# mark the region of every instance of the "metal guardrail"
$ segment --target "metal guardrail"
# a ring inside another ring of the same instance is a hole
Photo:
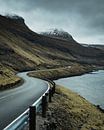
[[[2,130],[22,130],[27,123],[28,123],[29,119],[29,107],[27,110],[18,117],[6,127]],[[34,105],[33,103],[32,106],[36,106],[36,111],[38,112],[39,109],[42,103],[42,97],[45,96],[46,93],[49,93],[50,86],[48,82],[46,82],[48,85],[48,87],[45,93],[35,102],[34,101]]]

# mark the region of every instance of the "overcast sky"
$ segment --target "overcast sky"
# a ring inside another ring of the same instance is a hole
[[[0,14],[16,14],[21,16],[24,17],[26,23],[32,30],[36,32],[40,32],[45,31],[52,28],[57,28],[62,29],[70,33],[74,38],[76,40],[79,42],[84,43],[104,43],[104,0],[0,0]]]

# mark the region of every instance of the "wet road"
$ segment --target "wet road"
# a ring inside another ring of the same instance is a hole
[[[25,80],[24,84],[19,87],[4,91],[0,92],[0,130],[1,130],[5,127],[10,123],[22,113],[31,105],[46,91],[48,86],[46,82],[42,80],[35,78],[29,77],[25,74],[27,74],[27,72],[22,72],[24,73],[19,73],[18,76],[23,78]]]

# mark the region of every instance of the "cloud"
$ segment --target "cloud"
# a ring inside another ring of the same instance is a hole
[[[104,42],[103,34],[104,32],[104,0],[17,0],[0,0],[1,5],[0,12],[3,14],[8,13],[12,13],[17,14],[24,17],[26,20],[26,22],[31,29],[35,31],[42,31],[46,29],[55,27],[64,29],[73,35],[75,38],[76,39],[81,42]]]

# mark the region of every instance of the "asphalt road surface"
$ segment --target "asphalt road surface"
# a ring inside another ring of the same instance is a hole
[[[19,73],[18,76],[23,78],[25,80],[24,84],[19,87],[15,88],[0,92],[0,130],[2,130],[16,118],[21,114],[31,105],[46,91],[48,86],[46,82],[42,80],[26,76],[27,72],[22,72],[24,73]]]

